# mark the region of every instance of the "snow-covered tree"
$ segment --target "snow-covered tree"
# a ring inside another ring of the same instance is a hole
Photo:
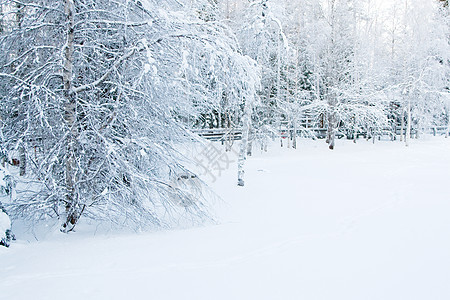
[[[253,135],[265,140],[267,133],[274,130],[278,130],[282,117],[284,107],[282,103],[286,101],[287,93],[286,71],[288,58],[288,41],[285,35],[283,27],[284,1],[260,0],[262,1],[254,1],[245,5],[241,3],[240,9],[234,12],[231,17],[230,23],[230,27],[234,29],[243,53],[256,61],[260,71],[261,84],[258,90],[259,100],[258,105],[254,106],[252,114],[252,129]]]
[[[389,8],[389,18],[385,24],[389,34],[388,39],[385,43],[390,56],[385,56],[390,63],[387,69],[385,81],[392,99],[399,104],[400,110],[398,114],[401,122],[401,140],[404,135],[407,146],[413,129],[420,131],[437,125],[442,122],[440,117],[445,109],[445,103],[448,96],[449,55],[450,51],[448,40],[448,28],[445,14],[438,2],[433,2],[418,0],[409,0],[407,1],[394,1]]]
[[[14,217],[23,217],[33,219],[60,218],[63,232],[71,231],[82,216],[133,226],[162,226],[209,219],[200,187],[187,190],[173,183],[182,174],[189,173],[182,163],[184,159],[176,147],[191,139],[190,134],[178,120],[183,117],[200,114],[202,107],[215,105],[216,89],[209,86],[211,78],[203,66],[210,66],[223,76],[218,81],[226,80],[229,90],[248,90],[241,85],[246,82],[241,63],[246,62],[238,52],[233,38],[225,26],[203,19],[198,12],[208,7],[208,1],[197,1],[194,9],[177,1],[75,0],[54,1],[46,0],[21,1],[24,17],[21,24],[0,38],[0,77],[1,117],[4,122],[5,147],[12,150],[23,144],[29,162],[25,183],[29,186],[8,208]],[[12,9],[10,15],[18,12]]]

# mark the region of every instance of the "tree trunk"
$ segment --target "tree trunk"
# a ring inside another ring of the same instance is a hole
[[[280,113],[279,122],[279,132],[280,142],[280,146],[283,147],[283,135],[282,124],[281,119],[281,115]]]
[[[22,145],[19,148],[20,157],[19,158],[19,174],[20,176],[24,176],[26,173],[26,168],[27,162],[26,151],[24,143],[22,141]]]
[[[244,166],[247,155],[247,150],[249,137],[250,125],[251,104],[248,98],[245,101],[245,105],[242,119],[243,121],[243,125],[242,140],[240,146],[240,151],[238,161],[238,186],[244,186]]]
[[[405,145],[408,146],[409,146],[409,140],[411,136],[411,105],[410,100],[408,100],[407,115],[407,125],[405,137]]]
[[[3,4],[0,3],[0,34],[2,34],[4,30],[4,22],[3,17],[4,19],[3,12]]]
[[[277,90],[276,99],[278,108],[280,107],[281,89],[281,40],[280,36],[278,36],[277,51],[277,84]],[[283,147],[283,143],[282,124],[282,114],[280,110],[279,114],[279,118],[278,119],[280,124],[279,129],[280,127],[280,141],[281,147]],[[280,35],[281,33],[281,28],[280,30]]]
[[[329,143],[329,149],[332,150],[334,149],[335,143],[335,121],[334,112],[329,112],[328,117],[327,139],[327,141],[328,145]]]
[[[448,138],[449,137],[450,127],[450,109],[447,109],[447,129],[445,133],[445,138]]]
[[[75,190],[75,184],[76,162],[75,152],[76,130],[76,97],[72,92],[73,62],[74,38],[74,12],[75,12],[73,0],[65,0],[66,28],[66,44],[63,52],[64,56],[63,76],[64,94],[66,98],[64,120],[69,131],[66,138],[65,145],[66,149],[65,158],[65,184],[66,188],[65,219],[61,231],[66,232],[72,231],[79,218],[77,200],[77,196]]]
[[[401,112],[401,127],[400,138],[400,142],[403,142],[404,128],[404,110],[402,107]]]
[[[233,141],[234,136],[233,138],[234,132],[233,134],[233,129],[231,126],[231,117],[229,113],[227,113],[227,131],[228,133],[225,140],[225,148],[226,152],[230,152],[232,147]]]
[[[253,141],[254,137],[253,139],[253,134],[251,133],[250,126],[249,127],[248,141],[247,146],[247,156],[252,156],[252,149],[253,147],[252,148]]]
[[[297,134],[297,130],[296,123],[298,123],[294,121],[293,126],[293,135],[292,139],[293,138],[292,146],[295,150],[297,147],[297,138],[296,140]]]
[[[291,122],[289,116],[287,119],[287,127],[286,134],[287,144],[287,148],[290,148],[291,146],[291,136],[292,138],[291,131]]]

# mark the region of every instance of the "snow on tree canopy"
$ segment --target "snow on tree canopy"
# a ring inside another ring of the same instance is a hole
[[[208,1],[199,1],[186,6],[177,1],[157,1],[99,0],[75,1],[29,0],[20,4],[21,8],[12,7],[10,12],[21,20],[0,39],[0,52],[8,54],[0,56],[0,89],[2,128],[6,150],[24,149],[20,162],[33,161],[27,165],[27,175],[20,180],[33,188],[26,189],[8,208],[8,213],[13,217],[25,218],[31,221],[53,218],[62,220],[61,231],[71,232],[82,216],[119,225],[140,228],[148,226],[167,227],[203,222],[212,219],[203,192],[207,189],[200,181],[188,191],[172,183],[182,174],[190,173],[184,163],[185,159],[178,148],[191,142],[193,137],[180,120],[194,119],[222,102],[222,96],[226,95],[228,107],[238,108],[246,91],[246,61],[239,52],[236,40],[227,27],[219,22],[207,22],[214,16]]]

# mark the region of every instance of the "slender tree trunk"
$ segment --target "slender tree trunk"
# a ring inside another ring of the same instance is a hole
[[[291,122],[289,117],[288,116],[287,125],[286,135],[287,143],[287,148],[290,148],[291,146]]]
[[[24,176],[26,173],[27,159],[25,145],[23,141],[22,144],[19,148],[20,157],[19,158],[19,174],[20,176]]]
[[[6,153],[0,152],[0,162],[2,167],[4,168],[6,164],[6,155],[7,157]],[[2,119],[0,115],[0,123],[2,123]],[[1,126],[0,129],[0,134],[2,134],[1,130]],[[3,134],[2,136],[0,136],[2,138],[3,138]]]
[[[283,132],[282,127],[281,116],[281,112],[280,115],[278,119],[279,119],[279,134],[280,142],[280,146],[283,147]]]
[[[327,86],[326,87],[327,91],[328,109],[328,119],[327,140],[330,150],[333,150],[335,145],[335,132],[336,120],[335,115],[336,101],[335,94],[332,89],[336,82],[336,72],[335,68],[338,65],[336,59],[333,55],[333,49],[335,49],[336,33],[336,19],[335,0],[328,1],[330,5],[331,27],[331,36],[330,45],[327,51],[328,62],[327,66],[326,77]]]
[[[249,127],[248,141],[247,146],[247,156],[252,156],[252,151],[253,147],[252,146],[254,138],[250,126]]]
[[[411,137],[411,105],[410,100],[408,100],[407,115],[407,125],[405,137],[405,145],[408,146],[409,146],[409,140]]]
[[[298,49],[296,49],[296,59],[295,78],[295,103],[296,103],[300,102],[298,100],[299,86],[298,72],[299,60]],[[301,115],[299,118],[299,116],[295,114],[293,124],[293,148],[296,149],[297,147],[297,123],[298,117],[301,121]],[[299,29],[299,31],[299,36],[301,33]]]
[[[446,107],[446,108],[445,112],[446,110],[447,120],[447,128],[445,130],[445,138],[448,138],[449,137],[450,129],[450,108]],[[435,129],[435,133],[437,130],[438,129]]]
[[[250,126],[250,122],[251,106],[250,99],[245,99],[245,105],[242,119],[243,121],[243,127],[242,140],[240,146],[240,151],[238,161],[238,186],[244,186],[244,166],[247,155],[247,151],[249,136]]]
[[[23,177],[26,173],[27,158],[26,153],[26,144],[24,140],[22,140],[20,144],[18,149],[19,153],[19,175]],[[15,26],[20,30],[22,29],[22,25],[24,17],[23,9],[23,5],[19,3],[16,3],[15,6],[17,10],[15,14],[15,19],[16,23]],[[25,114],[23,111],[23,102],[27,101],[27,99],[21,98],[19,101],[19,105],[20,109],[19,113],[21,114]],[[17,55],[23,51],[26,46],[22,45],[21,47],[20,45],[18,52],[16,53]],[[16,66],[10,66],[13,70]],[[3,14],[1,16],[3,19]]]
[[[277,53],[277,91],[276,98],[278,110],[280,108],[281,88],[281,36],[280,38],[281,32],[281,28],[278,36]],[[282,114],[280,111],[278,119],[280,124],[279,129],[280,127],[280,141],[281,147],[283,147],[282,120]]]
[[[226,152],[230,152],[232,147],[234,135],[233,129],[231,126],[231,117],[230,113],[227,113],[226,118],[227,118],[226,121],[227,130],[228,134],[226,138],[225,143]]]
[[[293,137],[292,146],[295,150],[297,147],[297,128],[296,123],[297,123],[294,119],[293,126]]]
[[[330,150],[333,150],[335,145],[335,125],[336,119],[335,121],[334,111],[332,111],[328,113],[328,120],[327,137],[327,141]]]
[[[447,114],[447,129],[445,133],[445,138],[448,138],[449,137],[450,129],[450,110],[446,110],[448,111]]]
[[[4,30],[4,23],[3,8],[3,4],[0,3],[0,34],[2,34]]]
[[[404,128],[404,110],[402,106],[401,113],[401,127],[400,138],[400,142],[403,142]]]
[[[66,28],[66,44],[63,53],[64,57],[63,76],[64,94],[66,99],[65,108],[64,120],[69,131],[65,143],[66,148],[65,159],[65,167],[66,203],[65,207],[66,211],[65,219],[61,231],[67,232],[72,230],[79,218],[78,212],[77,197],[75,190],[76,159],[75,154],[76,128],[76,100],[75,96],[72,92],[73,62],[74,38],[74,12],[75,12],[73,0],[65,0]]]

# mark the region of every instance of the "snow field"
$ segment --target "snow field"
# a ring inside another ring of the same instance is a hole
[[[0,298],[9,299],[220,299],[303,299],[307,300],[330,299],[430,300],[450,298],[450,194],[448,186],[450,171],[450,140],[439,137],[412,141],[409,148],[398,142],[364,142],[338,141],[335,151],[330,151],[322,141],[299,140],[298,150],[281,148],[275,142],[268,153],[257,153],[246,161],[245,188],[236,187],[236,162],[210,185],[225,200],[215,206],[220,224],[191,229],[133,234],[112,234],[99,230],[95,236],[80,227],[78,233],[67,235],[55,234],[37,242],[20,239],[9,249],[0,248]]]

